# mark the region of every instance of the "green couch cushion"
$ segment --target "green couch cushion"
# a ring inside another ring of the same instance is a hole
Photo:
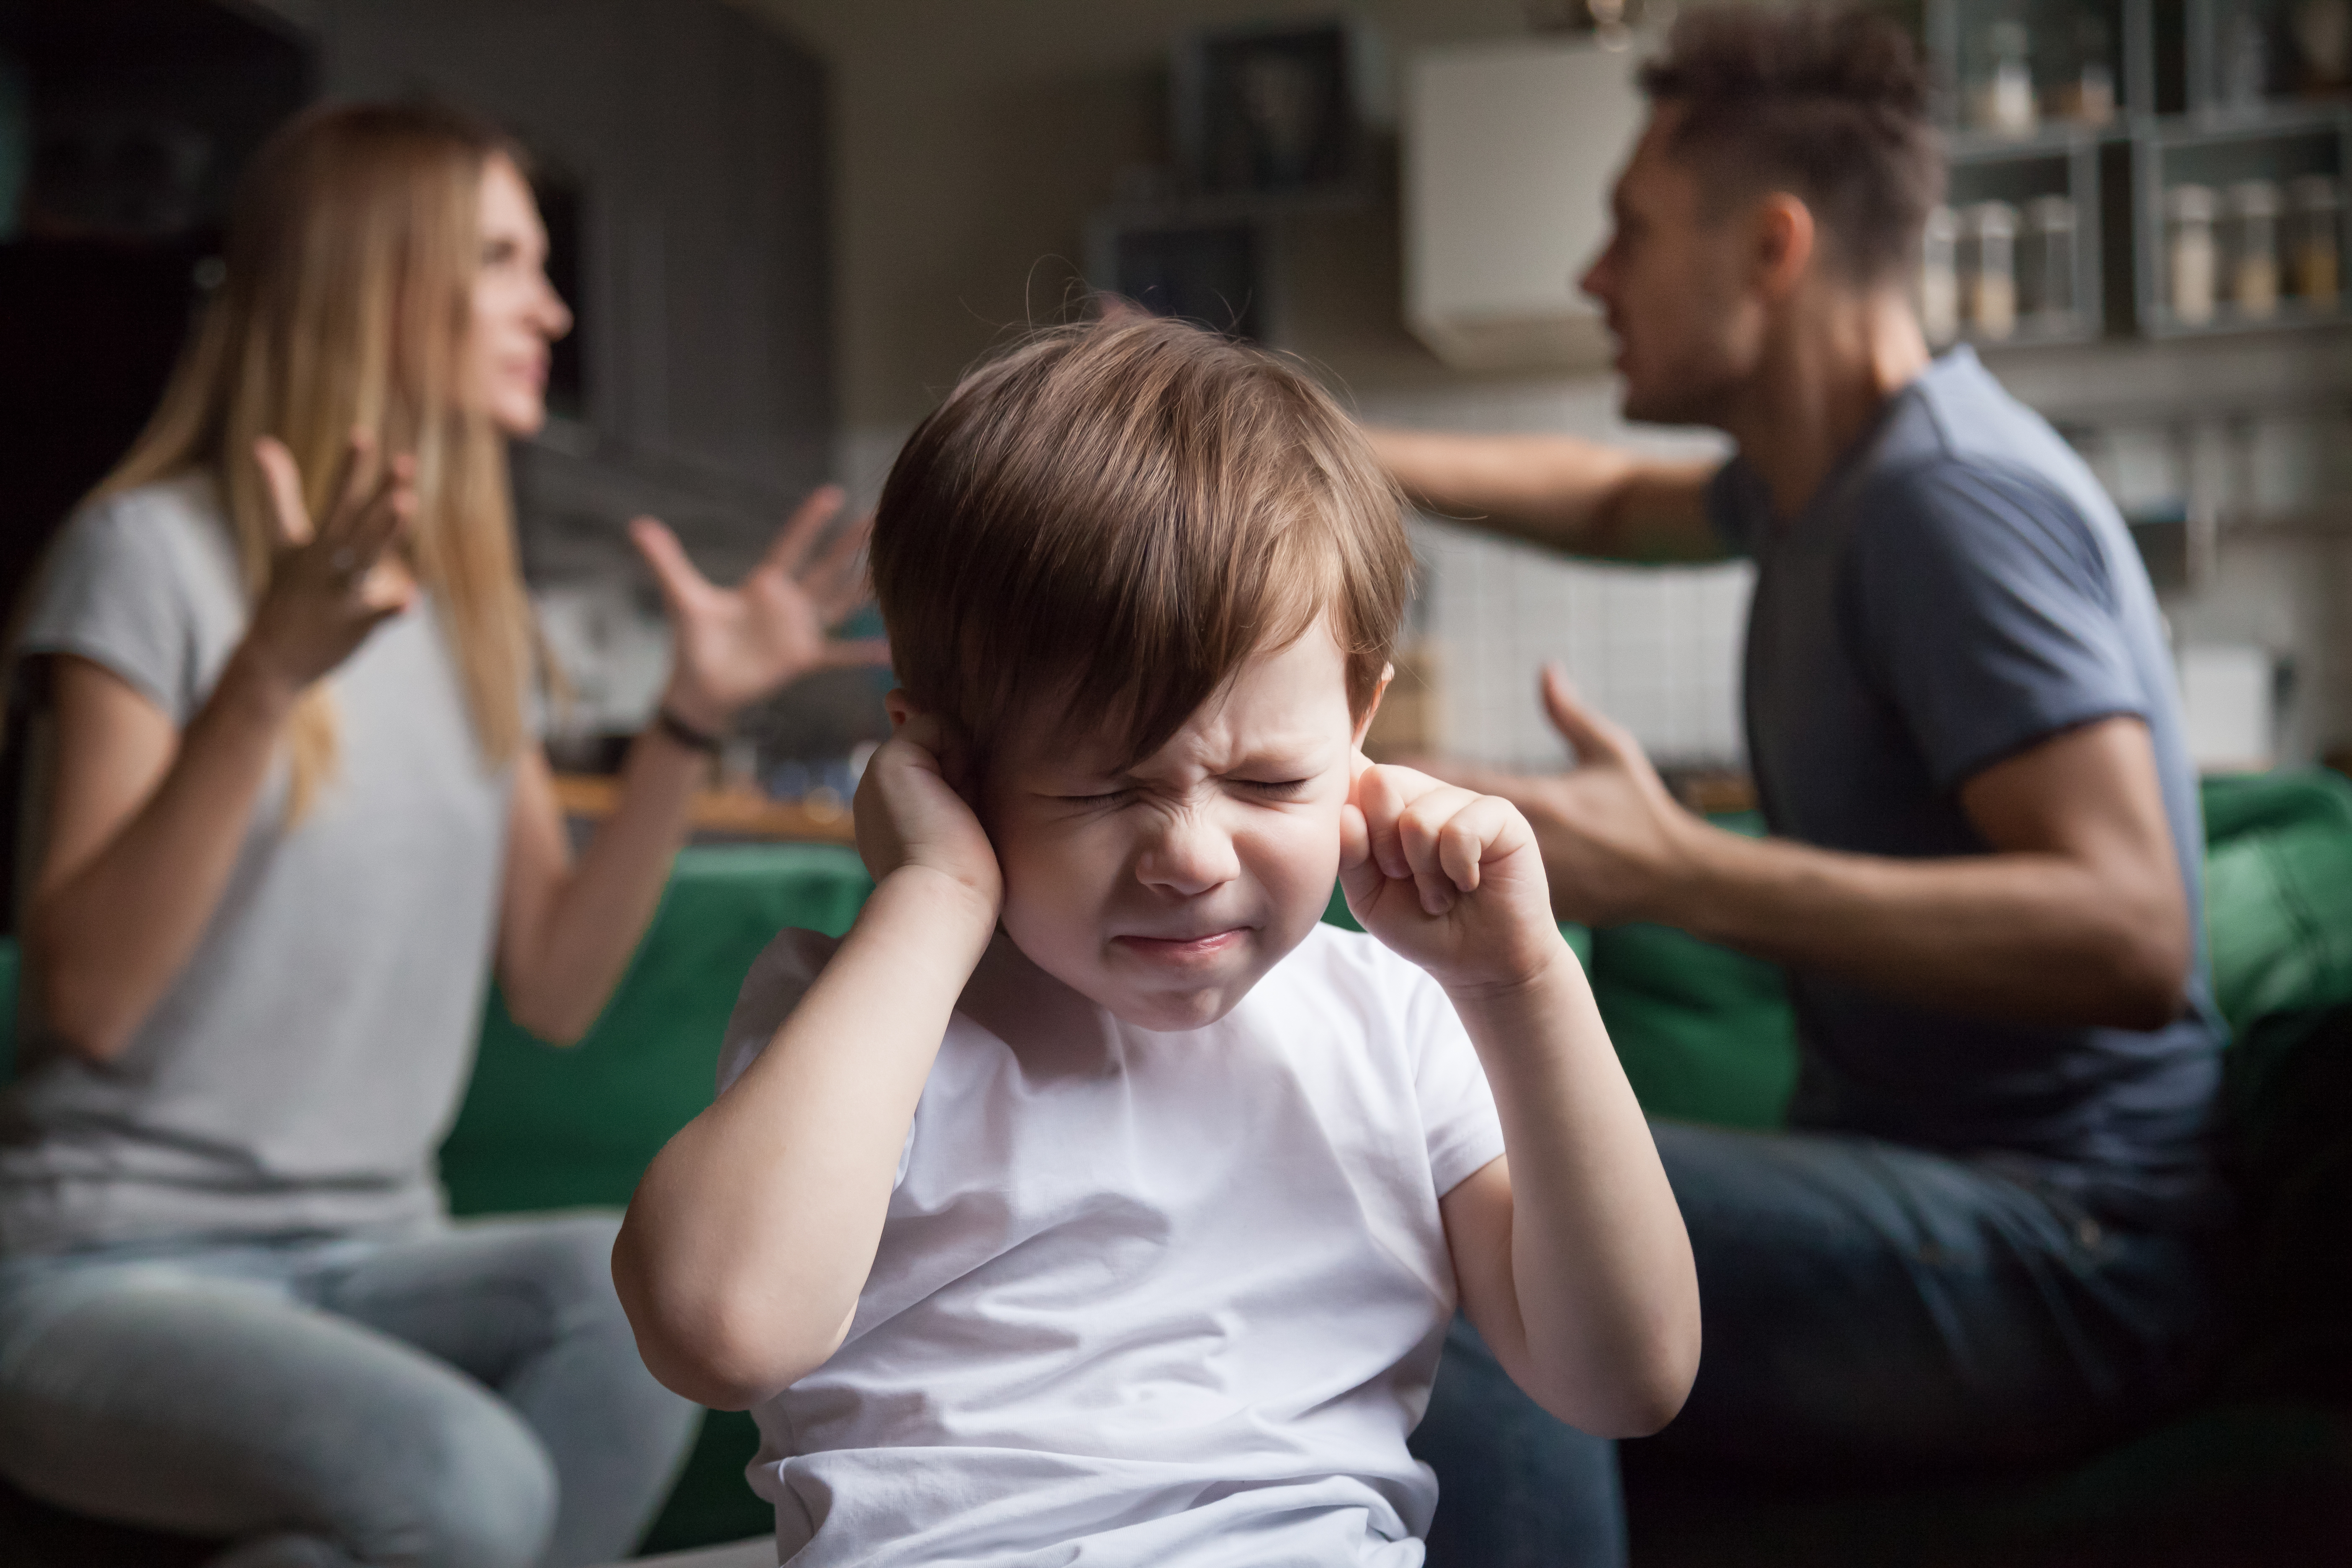
[[[1797,1071],[1797,1035],[1780,968],[1664,926],[1630,923],[1593,932],[1591,966],[1597,1000],[1625,1072],[1645,1111],[1654,1117],[1748,1129],[1782,1126]],[[1761,815],[1747,812],[1714,816],[1714,825],[1748,837],[1763,835]]]
[[[1783,976],[1779,967],[1660,925],[1633,924],[1601,928],[1593,933],[1591,967],[1596,998],[1629,1081],[1645,1111],[1654,1117],[1758,1130],[1781,1127],[1797,1072],[1796,1032]]]
[[[2328,1007],[2352,999],[2352,781],[2327,770],[2315,770],[2209,780],[2203,791],[2208,847],[2205,879],[2206,914],[2217,1001],[2233,1029],[2242,1030],[2268,1015]]]
[[[751,962],[782,926],[801,926],[837,934],[846,930],[871,886],[853,850],[833,846],[779,845],[690,847],[680,853],[657,915],[610,1003],[586,1037],[573,1049],[551,1049],[516,1026],[495,994],[487,1005],[478,1067],[463,1110],[442,1151],[441,1165],[454,1213],[469,1214],[626,1204],[645,1166],[670,1136],[709,1103],[724,1025]]]

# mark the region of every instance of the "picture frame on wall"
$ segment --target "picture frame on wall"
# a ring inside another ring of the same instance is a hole
[[[1369,34],[1350,23],[1336,21],[1212,31],[1192,35],[1176,48],[1171,75],[1175,137],[1181,173],[1190,190],[1203,195],[1278,201],[1359,199],[1368,188],[1366,120],[1372,44]]]

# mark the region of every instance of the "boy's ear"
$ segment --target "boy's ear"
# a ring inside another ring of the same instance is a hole
[[[1395,673],[1393,663],[1386,663],[1374,693],[1364,712],[1357,721],[1350,743],[1355,749],[1360,750]]]
[[[911,699],[903,688],[894,688],[884,697],[884,704],[894,735],[913,717],[914,708]]]

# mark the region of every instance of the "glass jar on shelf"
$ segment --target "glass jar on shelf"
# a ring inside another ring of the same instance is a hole
[[[2216,90],[2221,107],[2239,112],[2261,108],[2269,94],[2271,72],[2270,39],[2263,17],[2248,0],[2238,0],[2237,4],[2223,7],[2217,28]]]
[[[2031,53],[2031,36],[2023,22],[2011,16],[1994,21],[1986,30],[1983,68],[1969,91],[1970,119],[1974,127],[2004,136],[2027,137],[2037,129],[2037,109]]]
[[[2051,194],[2033,198],[2022,207],[2022,228],[2017,264],[2019,312],[2036,329],[2042,331],[2062,331],[2072,323],[2080,308],[2076,296],[2077,220],[2075,204],[2065,195]]]
[[[2239,313],[2249,320],[2267,320],[2276,314],[2282,285],[2278,234],[2281,197],[2278,184],[2267,179],[2252,179],[2231,184],[2229,193],[2230,300]]]
[[[2211,321],[2215,311],[2219,261],[2215,232],[2216,201],[2212,188],[2192,183],[2171,186],[2165,194],[2166,237],[2165,247],[2166,302],[2173,319],[2186,325],[2200,325]]]
[[[1930,344],[1939,347],[1956,341],[1959,331],[1960,293],[1958,272],[1958,219],[1951,207],[1940,204],[1930,210],[1924,227],[1919,300],[1922,330]]]
[[[2071,55],[2060,80],[2049,94],[2048,110],[2051,118],[2089,128],[2105,127],[2115,120],[2116,110],[2116,81],[2111,37],[2106,19],[2096,12],[2084,12],[2077,15],[2073,26]]]
[[[1961,271],[1967,318],[1975,336],[1990,341],[2004,341],[2015,333],[2017,312],[2015,255],[2017,209],[2006,202],[1986,201],[1970,205],[1966,213],[1966,241]]]
[[[2287,258],[2291,290],[2307,308],[2326,311],[2336,308],[2341,291],[2342,191],[2338,182],[2327,174],[2316,174],[2301,176],[2290,183],[2287,192]]]

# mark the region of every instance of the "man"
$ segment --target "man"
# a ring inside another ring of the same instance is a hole
[[[1739,450],[1725,466],[1647,461],[1574,440],[1378,433],[1383,460],[1423,505],[1576,554],[1662,563],[1751,555],[1759,565],[1746,654],[1747,735],[1769,839],[1718,832],[1676,807],[1634,740],[1547,671],[1543,699],[1578,762],[1559,778],[1461,780],[1514,799],[1536,826],[1562,919],[1664,921],[1788,966],[1803,1048],[1790,1134],[1654,1128],[1698,1255],[1706,1342],[1696,1391],[1662,1443],[1781,1471],[1921,1473],[2078,1453],[2179,1395],[2193,1377],[2213,1316],[2201,1254],[2216,1205],[2207,1152],[2221,1038],[2201,942],[2199,816],[2157,604],[2119,516],[2089,473],[2042,419],[2010,398],[1965,349],[1931,362],[1907,291],[1924,222],[1943,185],[1925,77],[1901,32],[1864,14],[1747,8],[1687,12],[1644,79],[1654,112],[1612,195],[1615,235],[1581,285],[1606,308],[1629,418],[1721,428]]]

